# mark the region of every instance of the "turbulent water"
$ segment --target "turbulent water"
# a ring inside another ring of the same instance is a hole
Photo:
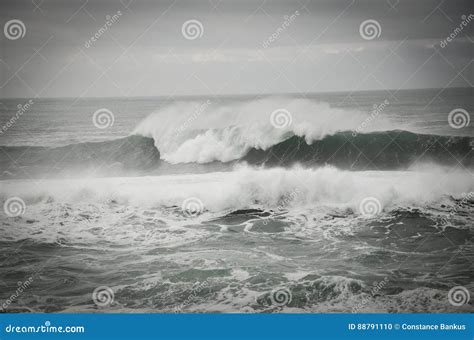
[[[332,94],[304,98],[296,96],[189,98],[171,102],[159,99],[137,99],[122,103],[109,99],[39,101],[2,133],[0,196],[4,205],[0,228],[0,307],[9,312],[330,312],[473,312],[472,303],[453,304],[450,292],[456,286],[473,291],[474,219],[473,127],[453,128],[448,122],[448,113],[459,105],[472,112],[472,90],[456,89],[440,94],[435,90],[407,91],[392,99],[384,93]],[[91,113],[105,106],[113,113],[113,124],[102,130],[94,126]],[[3,123],[13,117],[17,103],[13,99],[0,114]]]

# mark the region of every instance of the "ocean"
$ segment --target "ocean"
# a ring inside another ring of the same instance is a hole
[[[474,312],[472,302],[462,303],[473,289],[474,132],[469,113],[474,112],[473,89],[417,90],[292,95],[128,98],[3,99],[0,105],[0,195],[3,206],[0,224],[0,311],[15,312],[304,313],[341,312],[438,313]]]

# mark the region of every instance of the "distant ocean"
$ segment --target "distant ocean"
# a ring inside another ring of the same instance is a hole
[[[282,312],[474,312],[472,304],[456,306],[448,298],[453,287],[462,286],[474,292],[474,225],[474,127],[469,121],[474,108],[473,89],[404,90],[392,95],[386,91],[300,95],[143,98],[23,99],[2,99],[0,106],[0,194],[5,213],[0,216],[0,301],[11,301],[3,309],[8,312],[238,312],[259,313]]]

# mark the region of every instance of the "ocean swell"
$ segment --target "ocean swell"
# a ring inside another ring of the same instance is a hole
[[[343,169],[360,170],[387,170],[406,169],[415,164],[429,162],[444,165],[472,167],[474,163],[474,155],[472,151],[473,139],[469,137],[457,137],[417,134],[405,131],[385,131],[366,134],[355,134],[351,132],[342,132],[308,143],[305,138],[294,136],[265,150],[255,149],[250,150],[241,160],[255,165],[276,166],[290,166],[294,164],[315,165],[333,165]]]
[[[139,174],[144,171],[157,167],[160,161],[160,153],[154,146],[152,139],[140,136],[131,136],[124,138],[101,142],[94,142],[73,144],[60,147],[12,146],[4,146],[0,155],[0,170],[2,178],[43,177],[51,177],[63,175],[76,177],[85,175],[100,176],[122,175],[128,173]]]

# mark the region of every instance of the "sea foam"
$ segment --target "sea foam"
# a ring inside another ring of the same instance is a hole
[[[369,196],[379,201],[381,209],[390,209],[398,206],[419,207],[432,202],[439,202],[449,197],[462,198],[468,193],[474,191],[474,181],[469,171],[449,170],[431,165],[430,170],[418,171],[345,171],[330,167],[307,169],[299,167],[287,169],[280,168],[264,169],[241,166],[230,172],[218,172],[201,174],[131,177],[75,179],[63,180],[46,180],[34,185],[29,181],[2,181],[1,197],[5,198],[14,196],[21,197],[27,205],[43,203],[51,200],[64,203],[74,203],[79,202],[104,204],[112,202],[145,208],[165,208],[174,206],[180,208],[186,199],[194,198],[202,203],[203,212],[220,213],[240,209],[255,208],[280,210],[319,206],[352,209],[355,213],[359,213],[360,202]]]

